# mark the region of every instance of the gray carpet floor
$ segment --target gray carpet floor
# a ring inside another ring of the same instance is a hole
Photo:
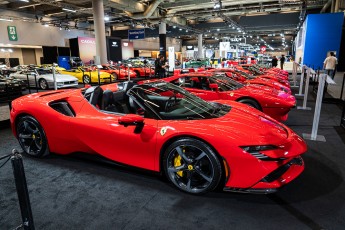
[[[341,110],[336,104],[323,104],[319,132],[326,137],[327,142],[308,141],[308,151],[304,156],[306,167],[301,176],[275,194],[269,195],[260,195],[214,192],[201,196],[193,196],[179,191],[161,177],[148,173],[81,158],[77,156],[64,156],[52,155],[44,159],[34,159],[24,155],[24,163],[35,225],[36,229],[208,229],[312,229],[344,229],[345,223],[345,154],[344,131],[339,127]],[[13,229],[20,224],[21,218],[11,165],[7,163],[0,171],[0,229]],[[293,109],[286,124],[299,134],[310,133],[313,117],[313,111],[304,111]],[[7,126],[0,129],[0,156],[7,154],[14,148],[21,149]],[[308,102],[308,106],[315,108],[312,94]],[[303,103],[299,99],[298,106]]]

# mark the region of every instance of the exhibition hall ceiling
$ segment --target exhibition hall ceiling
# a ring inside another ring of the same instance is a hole
[[[298,30],[307,13],[318,13],[331,1],[325,0],[312,1],[284,0],[275,1],[269,0],[264,1],[250,0],[243,1],[227,0],[104,0],[105,22],[107,27],[116,32],[116,36],[127,37],[127,29],[142,28],[147,28],[146,37],[158,37],[158,25],[162,22],[167,23],[167,37],[181,38],[186,41],[196,39],[198,34],[204,34],[204,39],[211,41],[231,39],[238,37],[246,37],[248,43],[256,43],[263,39],[271,44],[288,46]],[[0,20],[17,20],[28,21],[68,29],[93,30],[92,0],[8,0],[0,2]],[[282,44],[282,36],[286,40]]]

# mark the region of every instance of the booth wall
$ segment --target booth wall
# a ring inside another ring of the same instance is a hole
[[[344,13],[339,13],[317,14],[311,14],[307,16],[306,23],[306,36],[304,49],[303,56],[303,64],[316,68],[323,68],[323,62],[327,55],[327,51],[336,51],[338,58],[339,56],[340,47],[341,39],[342,28],[344,17]]]

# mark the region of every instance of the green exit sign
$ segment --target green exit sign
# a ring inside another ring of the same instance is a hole
[[[18,37],[17,33],[16,28],[15,26],[7,26],[9,40],[12,41],[17,41],[18,39]]]

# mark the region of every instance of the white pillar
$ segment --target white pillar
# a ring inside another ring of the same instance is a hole
[[[203,34],[199,34],[198,37],[198,58],[201,59],[203,58],[203,45],[202,41],[203,37]]]
[[[93,15],[94,21],[95,36],[96,44],[96,56],[98,56],[100,61],[100,63],[94,63],[97,64],[103,64],[107,63],[106,41],[105,31],[104,12],[103,0],[92,0]],[[98,59],[96,58],[95,62]]]

